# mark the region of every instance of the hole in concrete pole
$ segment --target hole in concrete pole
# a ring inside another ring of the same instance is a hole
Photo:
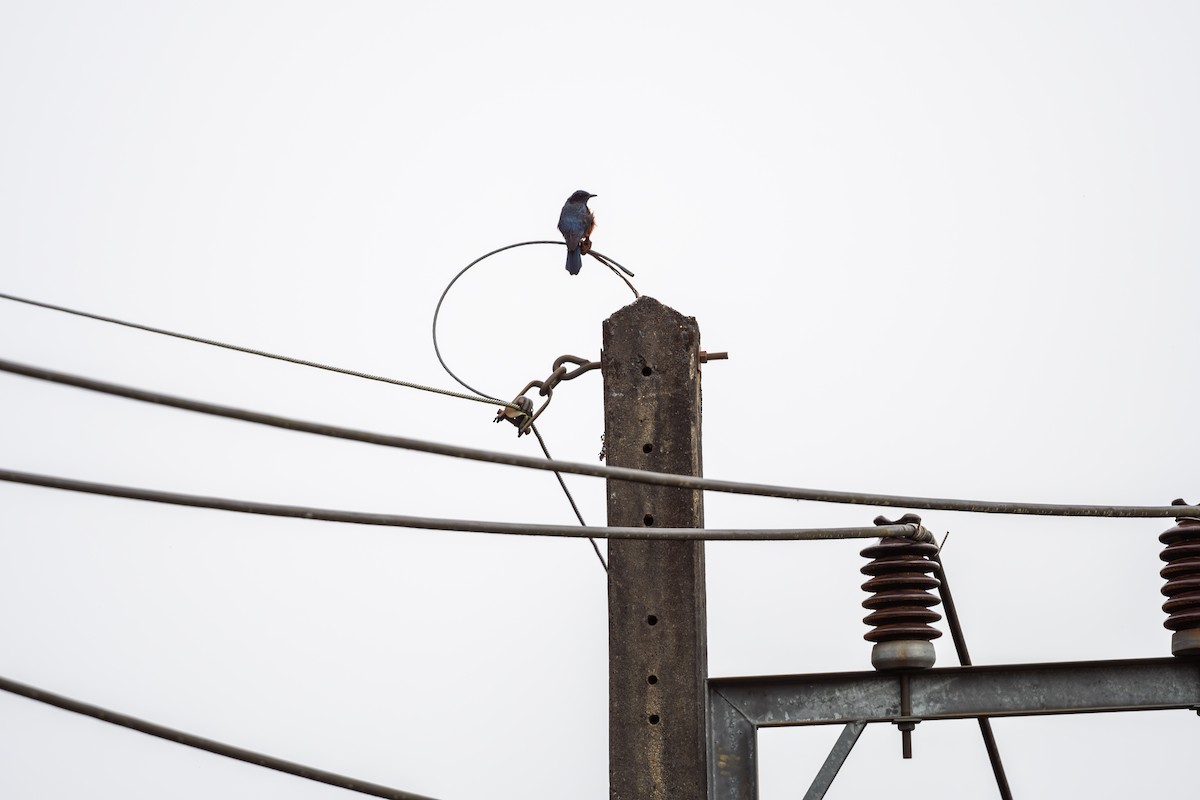
[[[659,715],[655,714],[650,714],[648,718],[649,723],[653,725],[658,724],[660,720]]]
[[[647,443],[643,445],[643,452],[647,454],[651,453],[654,449],[654,445],[651,443]]]
[[[644,366],[642,370],[642,375],[648,377],[653,374],[652,368],[648,366]]]
[[[648,684],[653,685],[658,682],[658,678],[656,675],[650,674],[647,679]]]
[[[652,626],[657,624],[658,620],[657,615],[647,615],[647,623]]]
[[[644,525],[647,526],[653,526],[654,522],[654,515],[646,514],[643,519]]]

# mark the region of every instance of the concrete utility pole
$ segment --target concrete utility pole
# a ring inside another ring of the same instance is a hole
[[[707,661],[704,544],[700,541],[613,541],[609,541],[610,799],[619,800],[703,800],[707,795],[705,708]],[[603,364],[606,452],[608,465],[695,475],[702,474],[700,420],[701,405],[699,328],[694,318],[686,317],[646,296],[610,316],[603,324]],[[611,480],[607,481],[609,526],[704,527],[702,492]]]

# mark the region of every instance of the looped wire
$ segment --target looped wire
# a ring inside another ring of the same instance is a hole
[[[543,439],[533,422],[550,401],[553,387],[563,380],[569,380],[600,366],[600,362],[590,362],[575,356],[565,355],[555,361],[551,376],[545,382],[533,381],[510,403],[478,390],[466,383],[451,370],[442,355],[438,344],[437,327],[441,309],[451,288],[470,269],[490,256],[518,247],[539,244],[566,245],[559,241],[538,240],[507,245],[476,258],[454,276],[443,291],[436,306],[432,324],[432,339],[436,357],[448,375],[468,390],[502,405],[495,421],[507,419],[518,426],[518,436],[532,430],[547,460],[553,459]],[[594,250],[589,250],[588,254],[597,259],[625,283],[637,299],[641,294],[625,276],[634,277],[633,273],[615,261]],[[555,470],[555,475],[581,526],[587,526],[561,474]],[[539,394],[548,398],[539,410],[531,416],[532,403],[524,394],[536,385],[539,389]],[[594,537],[588,538],[603,568],[607,571],[608,566]],[[576,364],[576,369],[569,370],[564,366],[568,363]]]
[[[432,324],[432,337],[435,354],[439,362],[448,375],[462,386],[475,394],[506,406],[515,408],[512,404],[474,388],[452,371],[441,353],[438,341],[437,327],[441,309],[450,290],[465,273],[484,260],[499,253],[522,246],[549,244],[557,246],[565,246],[565,242],[549,240],[537,240],[511,244],[491,251],[473,260],[453,277],[442,293],[435,308]],[[631,282],[618,272],[618,269],[632,277],[633,273],[615,261],[592,249],[589,254],[607,267],[625,282],[637,299],[640,295]]]

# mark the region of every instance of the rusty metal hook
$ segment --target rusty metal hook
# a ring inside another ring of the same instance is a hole
[[[550,375],[545,381],[535,380],[529,382],[513,401],[513,405],[519,408],[504,407],[498,410],[494,423],[505,419],[517,427],[519,436],[529,433],[534,422],[544,411],[552,399],[554,387],[564,380],[570,380],[584,373],[601,367],[601,361],[591,361],[572,355],[563,355],[554,361]],[[533,402],[528,395],[533,388],[538,389],[538,395],[547,398],[535,411]],[[568,364],[573,365],[575,369],[568,369]]]

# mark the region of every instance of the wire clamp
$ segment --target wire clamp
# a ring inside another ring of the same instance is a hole
[[[493,422],[508,421],[520,429],[525,420],[530,418],[530,414],[533,409],[533,401],[522,394],[516,397],[510,405],[500,408]]]
[[[506,419],[517,427],[518,437],[530,432],[534,423],[551,401],[554,388],[563,381],[573,379],[584,373],[602,367],[602,361],[590,361],[570,354],[561,356],[553,362],[551,375],[543,381],[535,380],[530,382],[519,392],[512,405],[499,409],[494,422]],[[538,394],[547,399],[533,412],[534,403],[528,396],[533,388],[538,388]],[[567,364],[573,365],[574,369],[568,368]]]
[[[907,537],[921,543],[937,543],[931,531],[922,526],[922,518],[914,513],[907,513],[895,520],[891,520],[881,514],[872,521],[877,526],[909,525],[913,527],[913,533]]]

